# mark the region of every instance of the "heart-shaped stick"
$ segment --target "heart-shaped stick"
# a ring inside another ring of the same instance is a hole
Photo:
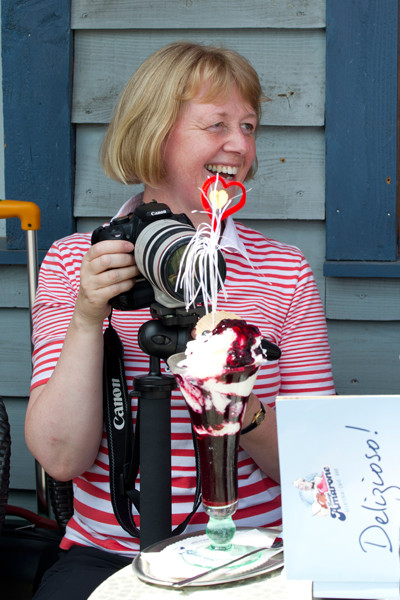
[[[228,182],[218,175],[207,178],[203,185],[201,192],[201,199],[203,207],[212,220],[214,232],[217,226],[217,214],[221,221],[239,210],[245,205],[246,199],[246,191],[244,186],[241,182],[235,181]],[[241,190],[241,195],[239,199],[235,204],[231,205],[233,199],[229,199],[229,196],[226,190],[231,187],[237,187]],[[216,189],[219,182],[223,189]],[[215,184],[214,188],[210,189],[213,184]],[[226,204],[231,204],[225,209]]]

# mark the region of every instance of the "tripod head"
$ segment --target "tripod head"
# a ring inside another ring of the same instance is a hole
[[[205,310],[203,306],[198,306],[188,310],[183,307],[169,308],[155,302],[150,308],[152,320],[145,322],[140,328],[138,334],[138,342],[142,351],[152,357],[156,357],[164,360],[176,353],[183,352],[190,337],[192,329],[194,328],[199,318],[205,314]]]

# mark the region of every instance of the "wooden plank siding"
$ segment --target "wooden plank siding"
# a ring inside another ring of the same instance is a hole
[[[0,307],[15,308],[27,308],[29,305],[28,294],[27,269],[25,265],[0,265]]]
[[[280,219],[323,220],[325,212],[324,197],[324,136],[322,127],[304,127],[300,128],[282,127],[262,127],[257,139],[259,168],[255,179],[246,185],[249,190],[247,203],[240,213],[240,219]],[[99,148],[105,132],[105,127],[97,125],[85,125],[77,127],[75,206],[74,212],[77,218],[93,216],[110,217],[117,211],[126,198],[140,190],[140,186],[125,186],[109,179],[104,175],[98,160]]]
[[[74,81],[72,118],[75,123],[108,123],[118,95],[131,75],[147,57],[160,47],[177,40],[188,39],[195,42],[219,45],[233,48],[246,56],[259,74],[263,89],[270,102],[265,103],[262,119],[262,125],[322,126],[324,121],[325,38],[322,30],[284,30],[280,31],[259,29],[217,30],[207,31],[190,29],[183,33],[179,30],[162,30],[155,32],[148,30],[96,31],[75,31]]]
[[[4,397],[3,399],[9,417],[10,429],[12,444],[11,448],[12,466],[10,470],[10,487],[14,490],[18,490],[23,491],[35,488],[35,467],[34,460],[25,443],[24,434],[24,423],[27,400],[22,397]]]
[[[377,278],[373,279],[367,278],[326,278],[326,314],[328,319],[357,321],[361,320],[382,321],[400,321],[400,285],[398,279]]]
[[[31,352],[29,334],[29,310],[22,308],[0,308],[0,387],[0,395],[3,397],[27,397],[29,394],[31,371]]]
[[[372,394],[399,394],[400,388],[400,321],[383,322],[374,320],[358,321],[340,320],[336,321],[328,320],[329,336],[332,352],[333,371],[337,392],[342,395],[347,394],[361,395]]]
[[[252,0],[246,3],[229,0],[159,0],[152,2],[145,0],[95,0],[73,0],[71,7],[71,21],[73,29],[108,29],[143,28],[155,30],[164,29],[188,29],[195,23],[198,28],[211,29],[223,27],[227,29],[250,28],[323,28],[325,24],[325,0]]]

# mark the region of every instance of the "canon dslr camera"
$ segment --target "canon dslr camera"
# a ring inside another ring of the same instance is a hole
[[[117,310],[135,310],[149,306],[155,301],[170,309],[185,306],[183,288],[176,285],[181,262],[187,246],[196,231],[189,218],[184,214],[173,214],[167,205],[153,201],[147,203],[142,203],[130,215],[118,217],[112,220],[109,225],[99,227],[92,233],[92,244],[105,240],[128,240],[134,244],[134,254],[137,266],[142,276],[136,278],[135,284],[132,289],[113,298],[109,303]],[[218,250],[218,264],[221,280],[225,280],[226,266],[222,253]],[[203,299],[199,293],[194,302],[201,304]]]

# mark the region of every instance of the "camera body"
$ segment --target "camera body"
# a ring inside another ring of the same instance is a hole
[[[112,220],[109,225],[99,227],[92,232],[92,244],[105,240],[127,240],[132,242],[135,247],[133,253],[139,270],[142,276],[136,278],[135,284],[132,289],[111,299],[110,303],[112,307],[121,310],[135,310],[148,307],[155,301],[170,309],[185,306],[183,290],[175,285],[181,262],[187,246],[196,231],[189,218],[184,214],[173,214],[167,205],[154,200],[148,203],[141,203],[130,215],[118,217]],[[218,261],[219,269],[222,281],[225,277],[226,271],[225,261],[219,250]],[[201,294],[195,301],[202,303]]]
[[[109,225],[98,227],[92,234],[92,244],[105,240],[121,239],[130,241],[135,245],[139,235],[147,225],[157,220],[166,219],[170,219],[193,226],[189,218],[184,214],[173,214],[167,205],[154,200],[148,203],[141,203],[130,215],[117,217],[112,220]]]

